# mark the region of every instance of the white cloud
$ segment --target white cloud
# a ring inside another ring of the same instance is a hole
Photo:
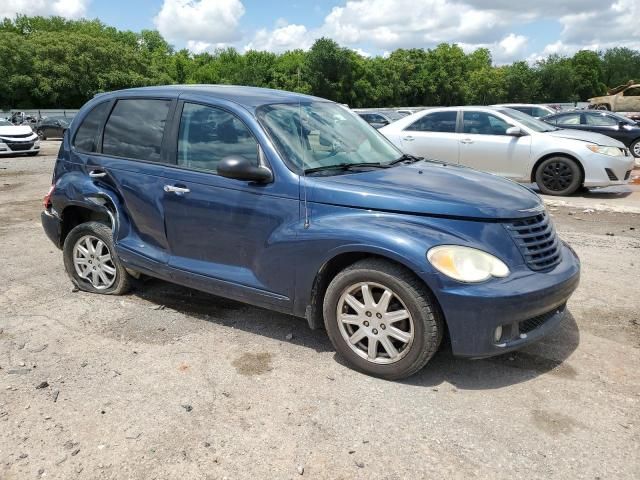
[[[275,30],[260,29],[249,43],[245,45],[244,50],[263,50],[275,52],[282,52],[295,49],[307,49],[311,46],[313,39],[310,33],[304,25],[291,24],[287,25],[282,20],[278,20]]]
[[[159,32],[171,42],[197,42],[191,44],[201,47],[205,44],[225,44],[239,40],[241,36],[239,29],[239,21],[246,11],[240,0],[164,0],[160,12],[153,20]]]
[[[0,3],[0,19],[5,18],[13,19],[18,14],[34,16],[32,15],[50,16],[54,15],[72,19],[79,18],[85,15],[90,0],[3,0]]]

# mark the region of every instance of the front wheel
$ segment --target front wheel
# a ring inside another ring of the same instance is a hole
[[[565,196],[573,194],[582,185],[582,176],[580,168],[575,161],[565,157],[552,157],[543,161],[536,170],[535,179],[539,189],[543,194],[561,196]]]
[[[47,139],[43,131],[39,129],[37,132],[36,132],[40,140],[45,140]]]
[[[120,261],[116,254],[113,241],[112,230],[107,226],[98,222],[88,222],[79,225],[72,229],[66,237],[63,248],[64,266],[73,283],[81,290],[93,293],[118,295],[126,293],[131,288],[132,278]]]
[[[638,139],[632,143],[630,147],[630,150],[632,154],[635,158],[640,158],[640,139]]]
[[[379,259],[368,259],[356,263],[339,273],[331,282],[326,292],[323,309],[326,330],[337,352],[355,369],[374,376],[392,380],[404,378],[422,369],[437,350],[442,338],[443,326],[436,310],[435,302],[426,288],[411,272],[400,266]]]

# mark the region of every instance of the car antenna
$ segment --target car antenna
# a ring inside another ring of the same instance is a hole
[[[302,125],[301,103],[300,100],[298,104],[299,126],[299,136],[300,144],[302,152],[302,172],[303,198],[304,220],[304,229],[308,229],[310,225],[308,211],[307,196],[306,173],[306,151],[302,137],[303,130]]]

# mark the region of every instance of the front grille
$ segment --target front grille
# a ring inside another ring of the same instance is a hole
[[[34,142],[22,142],[18,143],[10,142],[5,142],[6,145],[13,151],[21,151],[30,150],[34,146]]]
[[[16,139],[27,138],[33,136],[33,132],[31,133],[21,134],[1,135],[0,136],[0,137],[11,140],[12,139]]]
[[[630,170],[625,173],[625,175],[624,180],[628,180],[629,179],[631,174],[631,170]]]
[[[610,169],[609,168],[605,168],[605,170],[610,181],[617,181],[618,179],[614,172]]]
[[[535,216],[519,220],[505,225],[522,253],[529,268],[536,271],[547,270],[552,268],[560,262],[560,243],[552,222],[548,217],[545,211]]]
[[[540,327],[557,314],[561,313],[566,309],[566,304],[561,305],[563,306],[557,307],[550,311],[523,321],[519,323],[519,329],[520,333],[528,333]]]

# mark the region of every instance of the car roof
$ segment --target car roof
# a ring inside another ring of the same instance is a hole
[[[509,107],[513,106],[530,107],[552,108],[547,105],[543,104],[537,104],[517,103],[505,103],[503,104],[495,104],[491,106],[496,107]]]
[[[231,85],[194,84],[196,85],[170,85],[135,88],[115,91],[100,95],[117,97],[123,94],[130,95],[154,96],[158,95],[176,97],[186,93],[210,97],[234,102],[248,109],[254,109],[262,105],[278,103],[307,103],[315,101],[329,102],[329,100],[303,94],[273,89],[254,87]]]

